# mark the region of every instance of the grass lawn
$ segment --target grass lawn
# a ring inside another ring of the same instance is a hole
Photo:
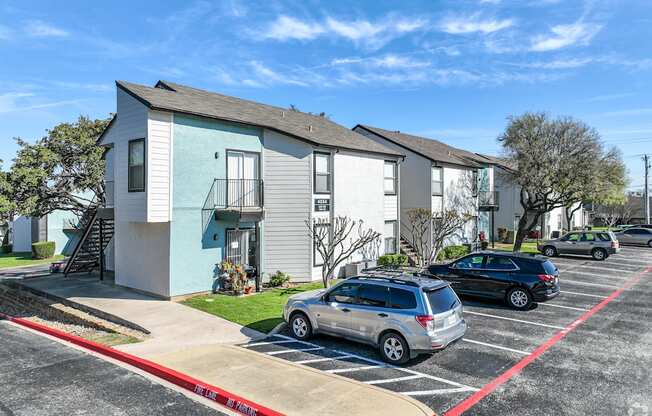
[[[57,255],[53,257],[46,259],[32,259],[32,252],[13,252],[15,253],[0,254],[0,269],[10,268],[15,267],[21,266],[25,266],[48,263],[59,260],[61,260],[65,257],[62,255]]]
[[[521,247],[521,252],[528,253],[532,253],[539,254],[539,251],[537,249],[537,242],[524,242]],[[495,250],[500,251],[512,251],[513,247],[513,244],[495,243]],[[489,244],[489,249],[491,249],[491,244]]]
[[[318,281],[301,285],[293,288],[280,288],[249,296],[240,297],[218,294],[196,296],[181,302],[186,305],[209,313],[258,331],[265,333],[270,331],[283,320],[282,315],[283,308],[289,296],[305,291],[323,288],[322,282]]]

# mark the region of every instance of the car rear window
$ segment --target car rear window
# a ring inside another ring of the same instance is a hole
[[[597,235],[600,240],[603,241],[610,241],[612,240],[609,234],[607,233],[598,233]]]
[[[390,288],[390,307],[396,309],[412,309],[416,308],[416,299],[414,293],[408,290],[396,288]]]
[[[426,291],[427,298],[428,298],[431,308],[433,314],[437,314],[442,313],[448,311],[457,305],[459,301],[453,290],[450,287],[446,286],[437,290]]]
[[[544,270],[546,274],[550,275],[554,275],[557,271],[557,270],[556,266],[550,261],[548,260],[542,263],[542,265]]]

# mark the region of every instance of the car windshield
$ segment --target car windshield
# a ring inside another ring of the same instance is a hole
[[[551,261],[547,260],[548,261],[543,262],[543,267],[547,275],[553,275],[557,273],[557,269],[556,267]]]
[[[459,301],[453,290],[450,287],[447,286],[434,290],[426,291],[427,297],[431,306],[432,313],[437,314],[445,312],[450,310],[456,306],[459,302]]]

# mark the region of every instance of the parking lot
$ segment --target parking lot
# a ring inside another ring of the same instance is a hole
[[[537,304],[529,311],[515,311],[502,304],[468,298],[462,298],[469,329],[463,339],[432,356],[422,356],[400,368],[382,362],[374,348],[326,336],[316,336],[308,342],[300,342],[283,333],[243,346],[249,349],[391,390],[422,401],[439,414],[456,414],[467,409],[467,414],[643,414],[652,407],[652,307],[649,303],[652,295],[652,248],[627,247],[601,263],[584,256],[552,258],[560,271],[561,295],[549,302]]]

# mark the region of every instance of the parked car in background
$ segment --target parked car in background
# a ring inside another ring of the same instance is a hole
[[[510,306],[516,309],[524,310],[529,308],[533,302],[544,302],[557,296],[560,290],[558,269],[552,262],[543,256],[518,253],[481,252],[468,255],[448,264],[431,264],[427,269],[430,274],[449,282],[456,293],[463,295],[471,295],[494,299],[503,300]]]
[[[625,244],[646,245],[652,247],[652,228],[646,228],[634,227],[615,234],[616,236],[621,243]]]
[[[614,232],[608,231],[579,231],[568,233],[556,239],[547,240],[542,242],[537,245],[537,249],[547,257],[551,257],[565,254],[578,255],[590,255],[596,260],[605,260],[610,254],[614,254],[620,251],[619,240]]]
[[[376,275],[372,276],[358,276],[347,279],[328,290],[320,290],[301,293],[289,298],[284,309],[284,320],[289,323],[291,334],[297,339],[304,340],[316,333],[328,334],[376,346],[385,361],[395,364],[402,364],[422,353],[430,353],[444,348],[464,335],[467,328],[463,315],[461,302],[447,282],[407,275],[395,276]]]
[[[652,229],[652,224],[640,224],[642,225],[637,225],[633,227],[641,228]]]

